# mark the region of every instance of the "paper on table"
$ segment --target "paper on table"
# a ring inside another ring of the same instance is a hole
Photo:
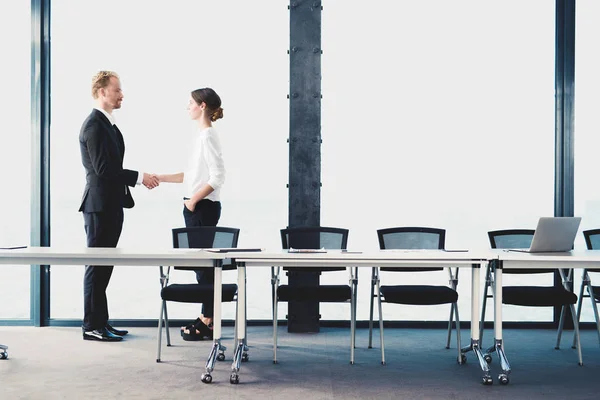
[[[321,249],[299,249],[289,248],[288,251],[288,253],[325,253],[328,251],[323,248]]]
[[[208,249],[203,249],[204,251],[216,253],[241,252],[260,252],[264,250],[260,248],[210,248]]]

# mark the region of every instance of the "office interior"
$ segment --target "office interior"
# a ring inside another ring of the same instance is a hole
[[[184,169],[195,127],[185,111],[191,90],[212,86],[222,97],[225,117],[215,124],[221,135],[227,174],[222,194],[223,212],[219,225],[240,228],[239,247],[281,248],[279,231],[290,224],[290,175],[297,171],[290,165],[290,137],[303,128],[293,116],[295,94],[315,101],[307,118],[317,118],[319,143],[317,204],[320,225],[349,229],[348,249],[378,250],[376,230],[400,225],[445,228],[447,249],[489,249],[488,231],[503,229],[533,229],[541,216],[582,216],[575,249],[585,249],[582,231],[600,227],[600,192],[595,171],[599,124],[595,98],[600,89],[599,61],[596,55],[600,4],[593,0],[426,1],[352,0],[296,1],[266,0],[213,2],[184,0],[170,3],[108,0],[102,1],[35,0],[0,3],[0,32],[5,93],[0,100],[3,185],[0,246],[85,246],[83,218],[77,210],[85,182],[77,138],[81,124],[93,106],[89,80],[101,68],[119,72],[125,95],[122,108],[115,115],[126,142],[125,167],[153,173],[172,173]],[[83,313],[82,266],[12,266],[4,269],[0,296],[0,331],[27,328],[35,338],[49,328],[78,329]],[[134,188],[136,207],[127,211],[119,247],[144,248],[170,247],[171,229],[183,226],[180,185],[163,184],[156,189]],[[154,332],[159,309],[159,271],[118,265],[108,289],[112,322]],[[269,269],[253,269],[248,275],[248,322],[251,329],[267,328],[272,314]],[[559,309],[505,307],[504,316],[508,328],[525,329],[524,337],[557,328]],[[444,329],[448,307],[417,308],[383,309],[391,327]],[[292,47],[290,39],[302,29],[289,23],[295,7],[310,7],[320,15],[320,48]],[[319,52],[319,67],[311,82],[319,82],[315,93],[291,93],[292,71],[301,68],[301,53]],[[321,303],[319,313],[324,333],[347,327],[347,305]],[[370,273],[360,272],[358,290],[357,319],[363,332],[369,317]],[[175,304],[169,308],[173,326],[197,314],[197,305]],[[470,282],[465,275],[458,285],[460,314],[469,315]],[[595,328],[592,308],[586,303],[581,318],[584,335]],[[225,323],[232,324],[236,308],[223,307]],[[593,336],[589,336],[586,350],[598,355]],[[574,274],[573,288],[581,285],[581,274]],[[326,275],[320,281],[330,284],[338,278]],[[532,278],[506,277],[525,284]],[[286,316],[287,304],[280,304],[280,316]],[[182,271],[180,279],[192,279]]]

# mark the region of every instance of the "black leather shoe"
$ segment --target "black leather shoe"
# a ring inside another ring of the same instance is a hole
[[[107,323],[105,327],[107,331],[113,334],[114,335],[122,337],[128,334],[128,331],[126,330],[120,330],[116,329],[109,324]]]
[[[100,329],[89,331],[83,330],[83,340],[91,340],[108,342],[112,342],[121,341],[123,338],[120,336],[115,335],[106,330],[106,328],[100,328]]]

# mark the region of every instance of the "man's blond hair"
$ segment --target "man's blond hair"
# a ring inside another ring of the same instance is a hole
[[[118,73],[111,71],[99,71],[92,79],[92,95],[94,99],[98,99],[98,92],[100,88],[105,88],[109,85],[111,77],[115,77],[115,78],[119,79]]]

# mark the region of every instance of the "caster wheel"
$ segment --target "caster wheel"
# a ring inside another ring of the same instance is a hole
[[[243,353],[242,356],[241,361],[244,362],[248,362],[249,360],[249,355],[247,353]]]
[[[212,377],[209,373],[205,373],[201,375],[201,378],[202,382],[208,384],[212,382]]]
[[[224,361],[225,359],[225,355],[223,353],[219,353],[217,356],[217,360],[220,361]]]
[[[232,373],[230,376],[230,384],[238,384],[239,382],[239,375]]]
[[[8,352],[3,352],[1,353],[0,354],[0,359],[8,359]]]
[[[486,363],[490,364],[492,363],[492,359],[491,355],[487,354],[484,355],[484,361],[485,359]]]
[[[484,385],[492,385],[493,383],[493,378],[492,380],[491,376],[484,376],[482,379],[483,386]]]
[[[458,364],[462,364],[461,365],[466,363],[467,362],[467,358],[465,354],[461,354],[459,358],[457,358],[457,359]]]
[[[510,381],[508,376],[505,374],[501,374],[498,376],[498,380],[501,385],[507,385],[509,382]]]

